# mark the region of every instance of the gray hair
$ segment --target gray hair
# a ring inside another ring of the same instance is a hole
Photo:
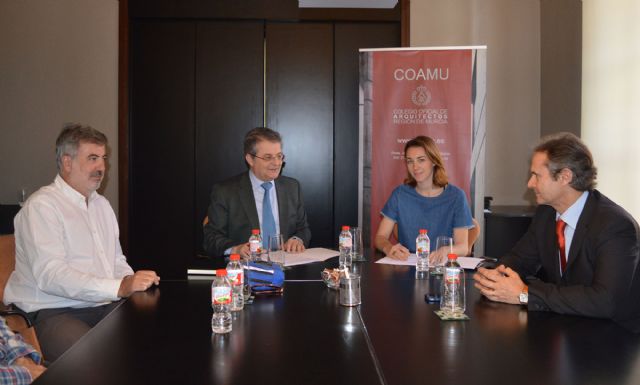
[[[245,135],[244,144],[244,154],[247,155],[247,154],[256,155],[256,146],[258,142],[264,140],[277,143],[282,143],[282,139],[279,133],[269,128],[265,127],[258,127],[251,130]]]
[[[107,138],[103,133],[89,126],[85,126],[75,123],[65,124],[56,141],[56,158],[58,171],[62,171],[62,159],[65,154],[73,158],[77,155],[79,144],[82,142],[86,142],[104,146],[108,143]]]
[[[566,132],[562,132],[544,137],[534,150],[534,152],[539,152],[546,153],[548,158],[547,166],[553,179],[556,180],[558,175],[563,169],[567,168],[573,173],[573,177],[570,186],[579,191],[593,190],[596,185],[597,169],[594,164],[592,154],[585,144],[576,135]]]

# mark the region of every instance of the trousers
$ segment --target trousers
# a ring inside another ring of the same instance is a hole
[[[109,304],[94,307],[78,308],[63,308],[43,309],[33,312],[27,314],[32,321],[34,325],[37,337],[42,349],[43,355],[46,361],[53,362],[67,350],[94,326],[114,309],[123,301],[117,301]]]

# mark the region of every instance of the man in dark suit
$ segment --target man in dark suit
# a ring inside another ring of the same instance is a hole
[[[489,299],[500,302],[527,305],[529,311],[550,311],[559,313],[612,319],[639,331],[640,311],[640,231],[636,222],[629,213],[595,189],[596,170],[589,150],[575,135],[564,133],[547,138],[535,148],[531,163],[531,175],[527,186],[534,190],[539,205],[528,231],[510,252],[500,260],[501,265],[494,270],[479,268],[474,278],[476,287]]]
[[[266,247],[267,235],[282,234],[286,252],[302,252],[308,244],[311,237],[299,183],[295,179],[280,175],[285,156],[282,152],[282,140],[279,133],[268,128],[260,127],[247,132],[244,142],[245,159],[249,167],[248,171],[213,186],[208,214],[208,222],[204,227],[204,249],[211,255],[219,256],[238,253],[245,256],[249,254],[248,239],[253,229],[260,229]]]

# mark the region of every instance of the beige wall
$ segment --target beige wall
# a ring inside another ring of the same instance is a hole
[[[104,192],[118,213],[117,135],[118,0],[0,0],[0,203],[16,203],[18,189],[25,187],[31,192],[43,185],[50,184],[56,174],[54,146],[55,140],[64,122],[75,122],[92,125],[108,135],[112,150],[110,166]]]
[[[581,72],[582,52],[581,48],[582,30],[582,0],[541,0],[541,136],[560,131],[568,131],[581,136]]]
[[[487,45],[487,102],[486,195],[494,197],[494,204],[510,205],[530,204],[530,195],[526,188],[530,152],[540,135],[540,0],[411,0],[411,46]]]
[[[640,105],[640,15],[640,2],[636,0],[621,0],[610,2],[591,0],[584,0],[583,53],[582,82],[583,86],[582,113],[583,138],[592,151],[598,170],[598,189],[629,211],[636,219],[640,221],[640,115],[637,110]]]

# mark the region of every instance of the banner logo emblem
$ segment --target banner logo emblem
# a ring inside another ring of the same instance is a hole
[[[413,103],[418,106],[424,106],[430,103],[431,99],[431,94],[427,88],[426,86],[418,86],[412,93],[412,94],[411,98]]]

